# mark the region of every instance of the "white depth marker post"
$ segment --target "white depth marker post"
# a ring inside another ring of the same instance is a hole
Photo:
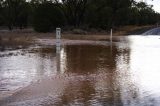
[[[111,28],[110,37],[110,43],[112,43],[113,32]]]
[[[61,40],[61,28],[56,28],[56,53],[60,53]]]
[[[112,29],[111,28],[110,37],[110,45],[111,57],[112,55],[112,45],[113,33]]]
[[[61,47],[61,28],[56,28],[56,62],[57,60],[56,64],[57,68],[57,72],[59,72],[61,70],[60,63],[61,65],[60,58],[61,53],[60,55]]]

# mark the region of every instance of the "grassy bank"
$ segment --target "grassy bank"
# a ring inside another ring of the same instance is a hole
[[[39,33],[35,32],[32,30],[24,29],[26,30],[22,30],[4,31],[0,31],[0,46],[11,46],[16,45],[14,46],[21,45],[26,45],[33,44],[36,39],[49,39],[47,38],[55,39],[55,32],[45,33]],[[108,39],[110,35],[110,31],[100,30],[91,30],[87,31],[79,29],[75,29],[68,31],[63,31],[62,29],[62,39],[80,40],[99,40]],[[132,34],[140,34],[154,27],[155,26],[124,26],[126,27],[122,27],[114,29],[113,30],[113,36],[124,36]]]

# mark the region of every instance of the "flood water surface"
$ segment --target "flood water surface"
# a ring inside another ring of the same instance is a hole
[[[128,37],[118,37],[118,40],[117,40],[111,44],[89,45],[62,45],[58,54],[56,51],[56,46],[51,46],[29,47],[25,49],[11,50],[0,51],[0,98],[1,96],[0,105],[17,106],[84,106],[159,106],[160,102],[160,68],[159,64],[160,56],[160,37],[156,36],[130,36]],[[8,97],[3,96],[9,93],[13,94]]]

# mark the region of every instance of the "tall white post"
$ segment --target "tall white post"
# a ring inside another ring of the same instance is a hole
[[[61,47],[61,28],[56,28],[56,61],[57,71],[58,73],[61,69],[60,64],[61,64],[60,59],[61,55],[60,57],[61,53],[60,55]]]
[[[60,39],[61,37],[61,28],[56,28],[56,39]]]
[[[112,44],[113,32],[111,28],[110,37],[110,41]]]
[[[56,53],[60,53],[61,40],[61,28],[56,28]]]
[[[112,44],[113,34],[113,30],[111,28],[110,35],[110,45],[111,57],[112,55]]]

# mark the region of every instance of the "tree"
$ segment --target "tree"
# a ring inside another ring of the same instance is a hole
[[[19,27],[20,29],[24,28],[30,23],[36,31],[45,32],[52,31],[56,27],[65,25],[66,26],[73,27],[77,27],[84,26],[88,28],[94,27],[95,28],[105,29],[108,28],[108,29],[125,25],[139,25],[154,24],[158,22],[159,20],[160,14],[156,13],[152,8],[152,6],[148,5],[143,2],[135,2],[135,0],[30,0],[32,1],[26,0],[0,0],[0,25],[4,25],[8,27],[11,31],[13,27]]]
[[[41,32],[47,32],[51,31],[57,27],[59,27],[63,25],[64,21],[63,17],[64,17],[62,13],[58,7],[57,4],[55,4],[47,1],[39,4],[38,4],[34,11],[33,16],[33,26],[36,31]]]
[[[30,10],[30,8],[29,3],[28,3],[24,1],[22,2],[21,0],[21,4],[17,4],[20,5],[16,8],[21,11],[17,12],[16,18],[15,21],[15,26],[17,26],[21,29],[25,27],[27,27],[28,22],[28,18]]]
[[[156,18],[160,15],[158,14],[152,9],[152,5],[147,5],[146,3],[142,2],[137,2],[139,3],[135,3],[133,7],[132,6],[131,11],[130,24],[144,25],[149,24],[154,24],[158,22],[158,18]]]
[[[61,5],[59,5],[64,14],[68,24],[72,26],[78,27],[83,22],[84,16],[86,10],[87,2],[89,0],[62,0],[62,1]],[[61,3],[60,2],[56,0],[57,3]]]
[[[2,5],[3,6],[2,13],[2,19],[6,26],[7,25],[10,31],[11,30],[13,29],[13,26],[17,26],[21,28],[24,26],[26,26],[27,22],[28,10],[28,3],[24,0],[5,0]]]
[[[108,25],[109,27],[109,23],[111,19],[110,15],[111,17],[111,10],[107,5],[107,4],[106,0],[89,0],[88,3],[85,15],[85,24],[88,24],[90,28],[91,27],[98,28],[106,29],[107,27]]]
[[[0,0],[0,26],[3,24],[2,17],[3,3],[3,0]]]
[[[134,2],[134,0],[117,0],[119,1],[115,0],[107,0],[108,7],[111,8],[112,12],[111,19],[111,27],[115,27],[114,26],[119,24],[120,20],[123,21],[128,21],[126,20],[127,14],[124,14],[127,12],[128,14],[128,10],[129,11],[131,7]]]
[[[129,14],[125,14],[128,13],[130,13],[130,9],[132,5],[135,2],[132,0],[117,0],[119,1],[115,0],[90,0],[88,7],[87,6],[86,22],[89,22],[90,26],[95,27],[99,27],[104,29],[109,28],[120,25],[124,25],[128,23],[129,23]]]
[[[3,15],[2,19],[7,26],[8,26],[9,30],[12,30],[15,18],[14,9],[12,1],[13,2],[12,0],[7,0],[5,1],[4,1],[2,5],[3,5],[2,17]]]

